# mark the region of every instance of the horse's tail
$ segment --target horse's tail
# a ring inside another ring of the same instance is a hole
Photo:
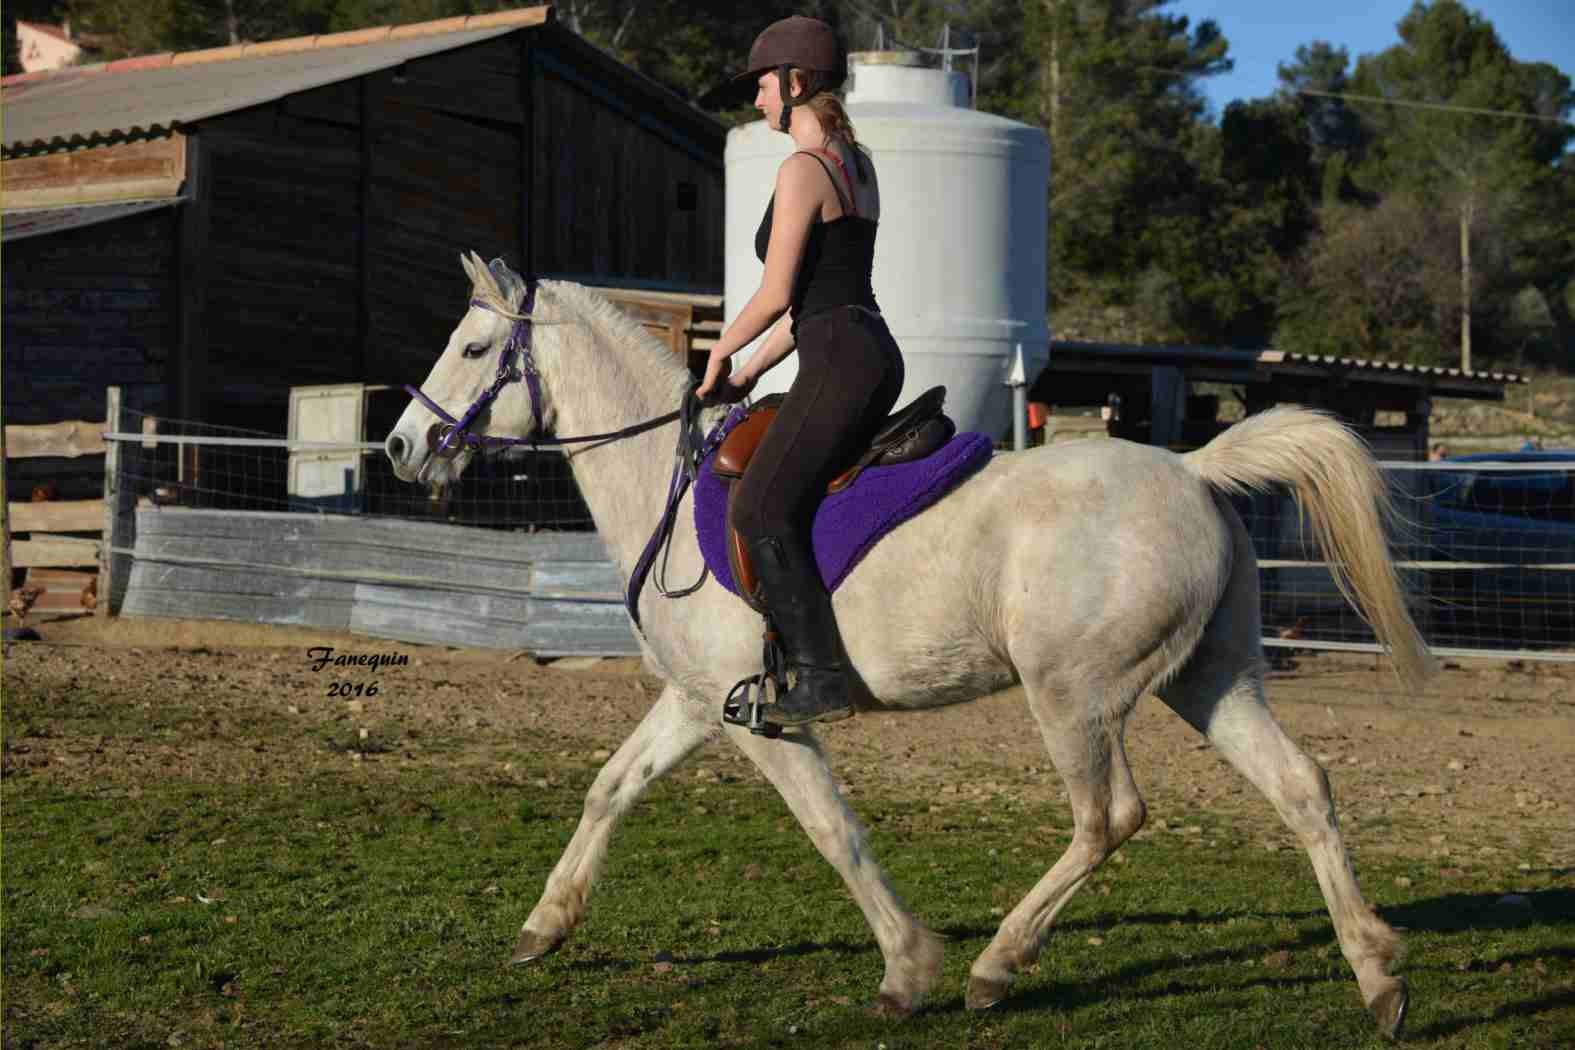
[[[1435,662],[1410,615],[1387,544],[1385,528],[1395,516],[1388,489],[1365,443],[1354,433],[1327,413],[1291,406],[1278,406],[1250,417],[1225,431],[1204,447],[1182,457],[1187,466],[1215,488],[1233,493],[1267,490],[1276,483],[1288,483],[1310,519],[1314,535],[1340,591],[1372,626],[1380,644],[1387,648],[1404,683],[1415,692],[1435,669]]]

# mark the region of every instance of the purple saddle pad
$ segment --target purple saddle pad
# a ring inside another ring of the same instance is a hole
[[[932,504],[991,459],[992,441],[983,434],[968,432],[955,435],[946,445],[924,459],[897,465],[866,468],[850,487],[823,500],[813,523],[812,538],[819,571],[828,591],[833,591],[883,535]],[[739,593],[727,555],[726,515],[728,486],[713,473],[714,452],[702,462],[694,490],[694,507],[699,546],[712,575],[729,591]],[[734,410],[707,442],[714,447],[743,417],[742,410]]]

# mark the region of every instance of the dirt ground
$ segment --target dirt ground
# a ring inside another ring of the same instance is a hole
[[[476,773],[529,786],[567,765],[593,770],[632,729],[661,687],[637,660],[570,659],[541,664],[522,654],[431,647],[314,630],[211,622],[81,617],[37,624],[43,641],[8,644],[4,668],[5,695],[19,688],[69,695],[71,687],[91,680],[132,707],[155,708],[177,689],[212,714],[215,731],[203,737],[75,737],[68,718],[41,735],[6,740],[4,770],[72,782],[135,779],[161,770],[195,777],[235,775],[236,753],[252,755],[244,776],[297,775],[303,768],[361,763],[393,772],[403,763],[458,761]],[[1421,698],[1401,697],[1391,674],[1372,657],[1300,653],[1271,675],[1270,701],[1283,726],[1331,774],[1344,830],[1359,856],[1376,851],[1449,872],[1488,868],[1512,887],[1517,871],[1575,868],[1575,664],[1454,660]],[[933,810],[961,801],[1044,807],[1047,829],[1068,830],[1061,789],[1017,689],[970,704],[915,714],[868,713],[819,731],[856,808],[861,793],[929,800]],[[1196,734],[1155,700],[1145,699],[1128,728],[1128,754],[1151,815],[1143,835],[1193,835],[1271,850],[1296,846],[1262,798]],[[700,794],[754,774],[730,747],[714,741],[675,773]],[[403,654],[404,666],[313,669],[308,648],[331,645],[337,654]],[[261,716],[302,720],[322,731],[289,736],[317,741],[312,747],[258,737]],[[327,696],[334,679],[380,685],[375,698]],[[475,746],[439,749],[431,740],[470,733]],[[552,771],[529,768],[546,747],[557,749]]]

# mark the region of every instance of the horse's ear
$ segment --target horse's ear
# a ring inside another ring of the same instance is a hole
[[[475,254],[471,252],[461,252],[459,258],[463,269],[474,285],[477,277],[476,264],[473,260]]]
[[[487,269],[492,273],[505,296],[511,299],[518,293],[523,292],[524,283],[522,278],[510,268],[502,257],[497,257],[487,264]]]

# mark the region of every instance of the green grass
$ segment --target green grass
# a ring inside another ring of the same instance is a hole
[[[572,828],[589,771],[576,766],[549,789],[476,783],[455,786],[434,773],[319,775],[296,784],[159,783],[131,792],[64,793],[28,776],[5,784],[4,946],[5,1046],[380,1046],[925,1046],[1316,1047],[1377,1045],[1303,857],[1240,845],[1215,850],[1163,832],[1132,844],[1069,906],[1040,963],[1000,1010],[976,1015],[961,1008],[967,968],[1006,909],[1039,877],[1065,842],[1037,832],[1045,814],[956,807],[937,818],[907,799],[860,798],[877,849],[912,906],[949,940],[944,980],[926,1011],[901,1022],[866,1015],[882,965],[862,918],[775,797],[753,783],[714,786],[697,800],[682,781],[658,787],[622,828],[587,920],[560,953],[525,969],[504,966],[514,936]],[[1564,873],[1531,873],[1533,921],[1506,927],[1493,905],[1498,891],[1467,876],[1420,878],[1385,915],[1408,930],[1412,1041],[1424,1045],[1520,1048],[1566,1046],[1575,1027],[1575,901]],[[1396,871],[1377,859],[1361,869],[1369,887],[1390,886]],[[1277,969],[1260,960],[1284,948],[1291,960]],[[676,962],[668,973],[652,966],[662,951]],[[1208,836],[1232,834],[1198,814]]]
[[[1343,960],[1304,855],[1261,849],[1266,824],[1168,806],[1171,826],[1201,825],[1201,835],[1157,830],[1131,842],[1067,907],[1039,963],[997,1010],[977,1015],[962,1008],[968,968],[1009,911],[1067,845],[1064,807],[946,802],[861,783],[854,801],[899,892],[948,941],[944,977],[925,1010],[903,1021],[868,1015],[883,968],[866,923],[773,793],[755,778],[701,785],[683,772],[659,784],[621,827],[587,918],[559,953],[522,969],[505,964],[516,934],[571,833],[596,763],[569,737],[410,723],[369,711],[367,741],[338,707],[311,706],[298,717],[239,698],[225,704],[175,683],[102,681],[41,661],[6,667],[3,804],[3,1047],[80,1047],[888,1047],[1316,1048],[1381,1045]],[[1365,888],[1406,932],[1413,1045],[1519,1049],[1575,1045],[1575,897],[1569,870],[1524,870],[1508,888],[1481,866],[1448,868],[1365,854],[1356,858]],[[1516,922],[1494,903],[1509,888],[1530,895],[1530,916]]]

